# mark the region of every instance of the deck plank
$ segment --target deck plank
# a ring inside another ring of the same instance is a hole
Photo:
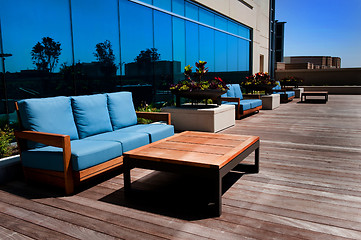
[[[237,135],[260,136],[260,172],[256,174],[247,174],[232,172],[223,178],[224,193],[222,198],[223,212],[220,217],[207,216],[208,183],[200,177],[180,176],[175,174],[141,169],[133,169],[131,174],[133,195],[130,199],[124,197],[123,174],[99,182],[95,182],[84,188],[73,196],[64,196],[61,190],[39,185],[27,184],[21,179],[0,185],[0,238],[17,239],[188,239],[347,239],[361,239],[361,96],[351,95],[330,95],[327,104],[302,104],[296,99],[273,110],[265,110],[240,120],[236,120],[236,125],[220,133],[231,134],[229,138],[208,139],[207,134],[193,134],[194,146],[181,144],[182,134],[177,142],[169,143],[167,147],[181,151],[192,149],[211,155],[224,153]],[[254,153],[243,161],[251,163],[254,161]]]

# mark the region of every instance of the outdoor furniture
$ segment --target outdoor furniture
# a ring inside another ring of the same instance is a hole
[[[124,186],[125,194],[129,194],[131,186],[131,181],[130,172],[132,168],[141,168],[179,173],[184,174],[192,174],[208,178],[211,185],[214,191],[212,195],[214,203],[216,215],[220,216],[222,212],[222,177],[232,170],[241,171],[246,171],[255,173],[259,173],[259,148],[260,142],[258,136],[249,136],[207,133],[187,131],[148,145],[124,153]],[[254,165],[238,164],[244,159],[255,150],[255,161]]]
[[[25,176],[27,180],[33,180],[51,184],[65,188],[66,195],[74,192],[74,186],[85,180],[104,172],[119,169],[123,163],[123,153],[173,135],[175,130],[172,125],[162,124],[153,124],[137,125],[137,117],[148,118],[165,121],[170,124],[170,113],[136,113],[133,104],[131,92],[112,93],[70,97],[59,97],[22,100],[16,103],[20,125],[23,130],[15,132]]]
[[[235,105],[236,115],[236,119],[239,119],[254,112],[259,112],[260,109],[262,109],[262,102],[263,101],[258,98],[253,98],[252,96],[248,97],[248,96],[243,97],[239,84],[231,84],[227,85],[230,89],[226,93],[221,96],[222,104],[226,104]],[[248,98],[250,99],[245,99]]]
[[[305,102],[307,101],[306,97],[309,96],[320,96],[324,98],[324,101],[325,102],[329,101],[328,100],[328,91],[305,91],[307,92],[303,92],[301,96],[301,102]],[[315,99],[314,99],[312,100],[317,100]],[[319,100],[323,100],[323,99],[321,99]]]
[[[290,91],[286,89],[282,89],[278,81],[278,85],[272,88],[273,92],[273,94],[280,94],[281,99],[281,103],[286,103],[293,100],[295,97],[295,91]]]

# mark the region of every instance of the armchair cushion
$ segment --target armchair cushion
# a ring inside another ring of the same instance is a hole
[[[174,135],[174,126],[172,125],[158,124],[137,124],[139,125],[135,125],[124,128],[117,130],[120,132],[124,132],[136,133],[134,132],[141,133],[146,133],[149,135],[149,139],[151,143],[162,139],[170,136]]]
[[[112,124],[113,130],[115,130],[129,126],[131,126],[137,124],[137,116],[134,107],[132,99],[132,93],[130,92],[118,92],[116,93],[109,93],[107,94],[108,102],[108,106],[110,118]]]
[[[78,171],[91,167],[122,155],[122,146],[120,142],[110,141],[90,141],[82,139],[83,140],[77,140],[71,141],[71,158],[73,170]],[[63,155],[62,148],[48,146],[40,148],[34,149],[22,152],[22,163],[24,167],[28,167],[48,170],[59,171],[64,171],[63,159]]]
[[[122,145],[123,152],[129,151],[136,148],[149,144],[149,137],[148,133],[136,132],[122,132],[118,130],[116,130],[117,131],[103,133],[85,138],[84,140],[95,141],[113,141],[121,143]]]
[[[72,110],[71,105],[71,99],[68,97],[54,97],[52,98],[44,98],[32,99],[20,100],[18,104],[21,122],[25,130],[29,130],[33,131],[53,133],[69,135],[71,140],[79,139],[77,129],[75,124]],[[45,146],[41,144],[32,142],[31,144],[29,141],[29,147],[32,148],[43,146]]]
[[[107,102],[107,96],[103,94],[98,94],[94,95],[91,95],[72,97],[72,104],[74,115],[75,120],[79,135],[80,139],[93,135],[106,132],[112,131],[112,127],[108,111]]]

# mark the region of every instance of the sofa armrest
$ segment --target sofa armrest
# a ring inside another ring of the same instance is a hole
[[[143,118],[155,121],[165,121],[169,126],[171,123],[171,115],[170,113],[162,112],[139,112],[137,111],[136,113],[138,118]]]
[[[74,186],[72,173],[71,158],[71,151],[70,136],[68,135],[49,133],[30,131],[15,131],[15,136],[17,140],[19,148],[21,154],[20,140],[28,140],[56,147],[62,148],[63,150],[64,177],[65,183],[65,188],[66,194],[71,194],[74,190]]]
[[[239,104],[240,102],[240,98],[226,97],[221,97],[221,101],[236,102]]]
[[[243,99],[261,99],[261,95],[259,94],[243,94]]]
[[[31,131],[15,131],[15,136],[17,139],[21,139],[28,140],[56,147],[64,148],[66,139],[69,138],[69,143],[70,141],[70,136],[66,135],[56,134],[52,133],[48,133]]]

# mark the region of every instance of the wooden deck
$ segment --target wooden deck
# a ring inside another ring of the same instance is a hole
[[[260,174],[242,174],[234,172],[224,176],[223,214],[216,218],[209,215],[207,211],[207,183],[198,178],[140,169],[132,170],[132,185],[134,192],[130,198],[124,198],[122,173],[97,182],[92,182],[78,193],[69,197],[62,196],[62,192],[52,188],[26,184],[22,180],[14,181],[0,187],[0,239],[188,239],[328,239],[361,239],[361,96],[350,96],[330,95],[327,104],[309,103],[298,103],[298,98],[273,110],[266,110],[236,122],[236,126],[221,132],[231,134],[256,135],[261,136],[260,163]],[[251,154],[246,160],[253,161],[255,155]]]

